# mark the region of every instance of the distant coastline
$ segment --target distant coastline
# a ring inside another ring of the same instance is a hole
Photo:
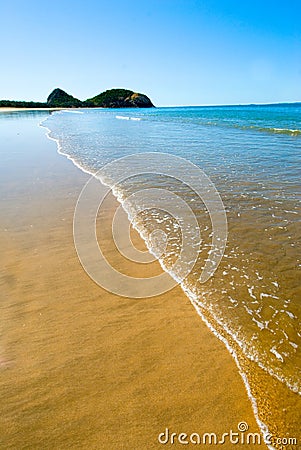
[[[215,107],[213,108],[238,107],[276,107],[280,106],[297,107],[301,106],[301,101],[296,101],[298,102],[287,102],[265,103],[248,103],[226,104],[222,104],[190,105],[169,105],[161,106],[159,107],[174,108],[179,108],[183,107],[190,108],[210,108]]]
[[[292,103],[287,102],[283,103],[271,103],[263,104],[259,103],[255,104],[243,104],[211,105],[181,105],[173,106],[175,105],[162,106],[158,106],[155,108],[223,108],[255,107],[275,107],[279,106],[290,107],[301,107],[301,102],[294,102]],[[20,103],[14,101],[4,100],[0,100],[0,112],[26,111],[54,111],[64,109],[72,109],[75,107],[50,107],[45,104],[42,106],[2,106],[2,102],[9,103]],[[99,108],[104,108],[106,107],[94,106],[84,106],[80,109],[90,108],[88,109]],[[21,102],[24,103],[32,103],[30,102]]]
[[[0,99],[0,111],[33,110],[50,110],[74,108],[146,108],[155,107],[149,97],[144,94],[138,93],[127,89],[117,88],[107,90],[91,98],[82,101],[76,98],[59,88],[55,88],[49,95],[46,102],[25,101]],[[290,107],[297,107],[301,106],[301,101],[293,102],[257,103],[221,104],[189,105],[162,105],[161,108],[176,108],[180,107],[193,108],[203,108],[250,107],[275,107],[279,106]]]
[[[9,100],[0,100],[0,108],[36,109],[65,108],[89,108],[94,107],[117,108],[125,108],[129,107],[144,108],[154,107],[153,103],[146,95],[129,90],[120,88],[107,90],[93,97],[83,101],[76,98],[59,88],[55,88],[49,95],[46,102],[21,101]]]

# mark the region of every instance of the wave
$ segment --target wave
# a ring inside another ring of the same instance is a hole
[[[150,244],[143,230],[133,219],[134,214],[129,207],[128,209],[125,205],[121,191],[111,186],[103,180],[101,180],[102,183],[110,187],[114,196],[121,205],[127,214],[129,220],[144,242],[149,252],[156,257],[162,269],[170,275],[181,286],[182,290],[201,319],[209,329],[224,345],[233,358],[235,362],[246,389],[248,397],[250,400],[256,421],[265,441],[271,434],[267,425],[260,419],[258,409],[257,401],[252,392],[251,386],[248,379],[247,373],[244,372],[238,353],[230,343],[226,336],[228,334],[234,341],[238,345],[238,349],[243,351],[243,343],[237,341],[236,337],[225,325],[220,323],[217,318],[212,315],[217,324],[220,328],[224,329],[225,333],[218,332],[218,327],[214,326],[205,313],[206,309],[198,297],[185,282],[178,279],[174,273],[166,267],[162,258],[158,258],[156,253]],[[275,374],[271,372],[262,365],[256,361],[260,368],[268,372],[271,376],[275,376]],[[276,450],[273,446],[266,444],[269,450]],[[285,380],[276,376],[277,379],[285,383]],[[288,387],[294,391],[293,386]],[[255,361],[254,357],[249,359]]]
[[[68,109],[63,109],[62,112],[66,113],[81,114],[85,114],[81,111],[77,111]]]
[[[222,127],[233,128],[241,130],[250,130],[259,132],[277,134],[281,134],[293,136],[300,136],[301,134],[301,130],[297,129],[284,128],[272,127],[265,127],[254,125],[243,125],[239,124],[229,123],[214,121],[215,122],[210,121],[209,122],[201,123],[201,125]]]
[[[194,307],[200,317],[208,327],[224,344],[234,359],[246,387],[247,392],[252,404],[253,410],[258,424],[264,436],[269,434],[267,426],[259,418],[256,398],[253,396],[247,374],[244,372],[239,360],[239,356],[240,352],[247,357],[272,376],[288,386],[290,390],[298,393],[298,387],[292,384],[278,373],[264,366],[259,359],[251,355],[247,355],[244,349],[244,345],[225,325],[220,323],[216,317],[212,317],[212,321],[207,319],[206,312],[206,307],[202,305],[201,301],[188,286],[181,283],[182,289]],[[46,128],[48,138],[53,140],[57,143],[58,153],[62,154],[72,161],[74,165],[84,172],[94,176],[97,173],[86,169],[80,162],[63,151],[60,140],[54,137],[49,129],[41,121],[40,126]],[[250,129],[257,131],[286,134],[292,134],[296,135],[301,134],[301,130],[291,130],[275,128],[262,128],[251,126],[241,128],[244,129]],[[113,194],[124,209],[131,221],[131,211],[126,209],[121,195],[117,191],[113,189]],[[149,251],[156,256],[146,239],[145,235],[136,223],[132,223],[146,244]],[[132,118],[128,116],[116,116],[116,119],[125,120],[141,120],[138,118]],[[174,275],[167,269],[162,260],[158,259],[163,270],[171,275],[175,279]],[[231,342],[232,339],[238,346],[239,351],[235,350]],[[223,332],[221,333],[218,331],[222,326]],[[104,184],[108,185],[105,180],[101,180]],[[219,125],[216,122],[209,125]],[[216,327],[212,322],[216,323]]]
[[[275,368],[271,369],[265,365],[257,353],[252,354],[246,351],[245,343],[224,324],[219,323],[219,319],[211,312],[212,318],[217,325],[222,327],[225,329],[225,333],[239,346],[241,351],[251,360],[257,363],[257,365],[284,384],[292,391],[296,393],[301,394],[300,386],[283,376],[279,370]],[[94,176],[98,172],[90,167],[88,168],[80,161],[76,158],[66,153],[63,149],[59,139],[53,136],[51,130],[42,123],[47,120],[47,118],[40,123],[40,126],[47,129],[47,137],[57,143],[58,153],[65,156],[72,161],[74,165],[84,172]],[[126,210],[122,196],[116,189],[113,189],[113,194],[126,211],[130,221],[134,215],[131,211]],[[194,305],[196,303],[195,298],[194,290],[188,286],[181,283],[181,286]],[[180,282],[172,272],[164,264],[163,260],[159,260],[161,266],[164,271],[169,273],[177,282]],[[144,241],[147,241],[146,235],[136,228]],[[130,116],[115,116],[123,120],[130,120]],[[156,256],[149,244],[146,242],[146,245],[149,251]],[[103,184],[104,184],[112,188],[106,180],[101,180]],[[59,111],[54,114],[59,114],[63,111]],[[270,351],[275,354],[273,349]]]
[[[204,126],[210,126],[232,128],[247,131],[249,130],[258,132],[276,134],[286,135],[293,136],[301,136],[301,130],[297,128],[283,128],[279,127],[267,126],[253,125],[246,122],[244,123],[236,123],[229,121],[220,120],[216,118],[212,120],[202,121],[197,124]],[[142,119],[138,117],[125,116],[121,115],[116,115],[115,118],[121,120],[130,120],[139,121]],[[154,119],[154,117],[151,118]]]
[[[263,127],[251,126],[246,128],[254,129],[256,131],[258,131],[270,133],[283,134],[294,136],[296,136],[301,135],[301,130],[297,129],[292,129],[268,127]]]
[[[140,121],[141,119],[141,118],[126,116],[122,116],[116,115],[115,118],[121,120],[127,120]]]
[[[39,127],[46,129],[46,135],[48,139],[53,141],[56,142],[58,155],[59,154],[65,156],[68,160],[72,161],[73,164],[83,172],[88,174],[91,175],[95,176],[96,172],[94,172],[85,168],[74,158],[67,153],[63,152],[61,143],[60,143],[59,139],[51,135],[51,131],[47,126],[43,124],[48,119],[46,118],[39,123]],[[63,111],[56,111],[56,114],[59,114]]]
[[[122,116],[116,115],[115,118],[121,120],[128,120],[131,118],[128,116]]]

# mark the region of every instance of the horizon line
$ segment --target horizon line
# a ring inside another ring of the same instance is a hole
[[[157,108],[164,107],[213,107],[234,106],[266,106],[275,105],[288,104],[292,105],[297,104],[301,104],[301,100],[297,101],[284,101],[278,102],[280,101],[264,103],[266,102],[258,103],[248,103],[250,102],[242,103],[236,103],[230,104],[232,103],[216,104],[194,104],[192,105],[184,104],[178,105],[180,104],[174,105],[160,105],[156,106]]]

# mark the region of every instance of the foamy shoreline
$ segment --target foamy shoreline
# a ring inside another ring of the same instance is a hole
[[[11,275],[18,279],[17,287],[5,283],[5,291],[10,302],[5,309],[5,355],[7,361],[12,360],[10,369],[3,373],[0,388],[3,405],[2,419],[7,425],[3,438],[3,442],[17,448],[25,444],[32,447],[45,447],[45,436],[49,447],[61,446],[60,435],[64,436],[64,444],[71,447],[80,442],[88,447],[106,448],[110,434],[112,447],[120,449],[125,441],[132,448],[158,448],[157,435],[166,428],[221,433],[237,429],[237,424],[243,420],[247,422],[252,432],[258,431],[249,399],[234,362],[227,351],[200,320],[179,287],[164,295],[144,300],[122,299],[98,288],[86,275],[80,265],[74,250],[72,234],[72,220],[75,203],[86,178],[84,174],[55,152],[53,144],[45,139],[44,133],[31,121],[32,135],[30,142],[22,141],[22,156],[35,145],[39,152],[24,170],[24,176],[29,177],[29,184],[19,177],[18,182],[22,189],[10,202],[12,208],[8,210],[6,203],[1,210],[3,224],[1,231],[6,243],[2,250]],[[111,211],[117,202],[112,201],[108,206],[101,242],[109,254],[114,250],[108,238]],[[14,219],[9,216],[15,212],[14,203],[23,205],[32,189],[35,201],[27,201],[24,213]],[[31,420],[43,419],[39,427],[26,429],[29,411]],[[48,173],[48,156],[55,171]],[[39,392],[32,391],[32,383],[39,383]],[[28,305],[26,316],[21,314],[23,305]],[[22,219],[24,223],[19,230],[14,229]],[[15,138],[15,147],[21,146],[19,138]],[[128,270],[124,260],[120,268]],[[17,403],[27,407],[14,408]],[[145,269],[145,276],[149,276],[149,269]],[[140,266],[136,273],[143,274]],[[22,164],[17,157],[15,163]],[[19,126],[15,121],[14,130]]]
[[[260,418],[258,414],[258,410],[256,398],[252,395],[252,391],[246,374],[243,370],[237,354],[238,344],[236,351],[225,336],[226,333],[222,333],[216,330],[218,329],[208,320],[204,311],[202,312],[198,303],[194,297],[193,293],[182,283],[175,278],[172,273],[169,272],[160,258],[158,262],[163,270],[165,271],[177,281],[183,292],[188,298],[190,302],[203,322],[213,334],[215,336],[223,343],[235,362],[236,366],[245,386],[246,391],[251,403],[255,418],[265,440],[271,434],[267,426]],[[46,135],[48,139],[53,140],[56,144],[58,153],[64,156],[73,163],[75,167],[84,173],[93,176],[97,176],[97,172],[95,173],[85,168],[74,158],[64,152],[58,139],[51,136],[51,130],[42,122],[38,125],[46,130]],[[131,222],[130,212],[125,208],[121,198],[113,188],[112,193],[116,199],[124,209],[128,217],[129,222]],[[141,238],[144,242],[149,252],[155,256],[152,250],[148,244],[141,231],[134,223],[133,226],[139,234]],[[101,183],[109,187],[111,187],[102,180]],[[274,447],[267,445],[270,450],[274,450]]]
[[[267,395],[267,389],[269,392],[269,398],[270,406],[275,408],[276,400],[278,405],[285,403],[285,399],[292,396],[293,394],[284,392],[286,388],[281,385],[283,380],[278,378],[274,373],[265,369],[256,359],[251,357],[247,359],[244,354],[242,347],[243,343],[237,342],[236,336],[231,334],[229,329],[223,330],[223,326],[216,319],[216,318],[201,308],[201,301],[197,302],[192,293],[183,286],[183,290],[190,300],[199,315],[209,328],[225,345],[227,349],[234,359],[237,365],[240,374],[244,382],[247,392],[252,403],[254,413],[259,426],[264,436],[268,436],[270,433],[276,436],[285,435],[285,427],[278,428],[278,424],[281,424],[281,417],[277,418],[277,425],[273,421],[269,420],[269,408],[263,405],[263,401]],[[92,171],[88,170],[73,157],[65,153],[59,141],[54,139],[57,144],[59,153],[63,154],[75,164],[80,170],[88,173],[94,175]],[[122,198],[118,196],[118,191],[113,193],[121,205],[123,205]],[[283,395],[281,399],[275,398],[275,393],[279,390]],[[48,128],[48,138],[53,139],[50,132]],[[166,270],[161,260],[160,262],[162,269]],[[143,234],[136,228],[143,239]],[[130,219],[129,211],[126,211],[129,218]],[[275,382],[272,377],[277,378]],[[152,253],[151,248],[147,249]],[[260,408],[257,407],[259,402]],[[274,447],[268,446],[272,449]]]

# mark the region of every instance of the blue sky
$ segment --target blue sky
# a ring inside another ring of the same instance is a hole
[[[245,1],[223,0],[106,0],[0,0],[0,51],[1,59],[0,82],[0,98],[44,101],[53,88],[60,87],[80,99],[91,97],[106,89],[114,87],[124,87],[148,94],[156,105],[182,105],[260,103],[301,100],[301,0],[278,1],[262,0]]]

